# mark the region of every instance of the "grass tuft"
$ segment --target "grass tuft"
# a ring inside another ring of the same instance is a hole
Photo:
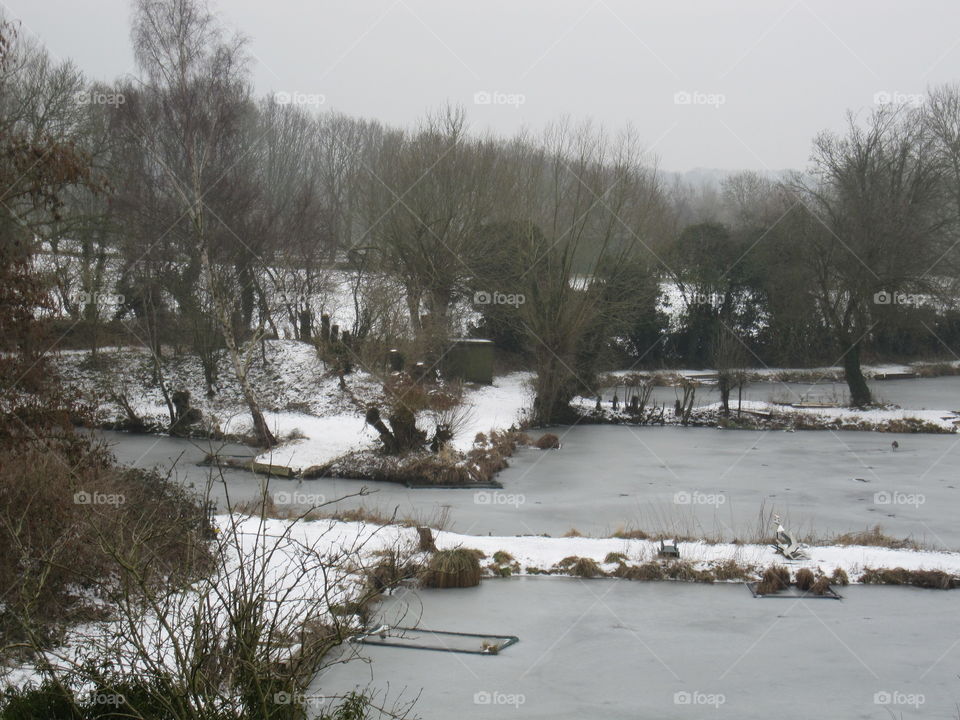
[[[425,587],[438,588],[455,588],[472,587],[480,584],[481,572],[478,555],[479,551],[461,548],[439,551],[433,555],[422,578],[422,583]]]
[[[908,570],[901,567],[895,568],[865,569],[861,577],[861,582],[866,584],[907,585],[924,588],[937,589],[951,589],[960,587],[960,578],[940,570]]]
[[[756,592],[761,595],[773,594],[781,591],[787,588],[790,583],[790,572],[786,567],[778,565],[774,565],[765,570],[760,581],[757,585]]]
[[[831,583],[841,586],[847,586],[849,583],[849,578],[844,568],[836,567],[831,577]]]
[[[539,437],[535,442],[535,446],[539,449],[543,450],[548,449],[560,449],[560,440],[558,436],[552,433],[546,433]]]
[[[795,581],[797,588],[803,592],[807,592],[811,590],[817,581],[817,578],[811,570],[807,568],[802,568],[797,571]]]
[[[844,546],[857,545],[883,547],[894,549],[920,549],[920,545],[909,538],[901,539],[892,537],[885,534],[879,524],[871,528],[856,532],[846,533],[833,537],[830,542],[837,545]]]
[[[589,578],[606,575],[594,559],[575,556],[570,556],[560,561],[557,565],[571,574],[576,577]]]
[[[831,589],[829,579],[825,576],[822,575],[817,578],[811,587],[809,592],[819,596],[825,595]]]

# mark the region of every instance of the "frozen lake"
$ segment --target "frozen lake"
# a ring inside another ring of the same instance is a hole
[[[414,713],[425,718],[455,717],[464,720],[501,717],[567,719],[708,718],[956,718],[960,692],[957,680],[960,652],[956,628],[956,597],[952,592],[886,587],[847,587],[842,600],[754,599],[742,584],[705,585],[533,577],[483,581],[478,589],[402,591],[386,600],[380,611],[385,623],[420,621],[420,628],[518,635],[521,641],[493,657],[361,645],[353,647],[369,664],[357,661],[331,667],[314,682],[309,695],[339,695],[357,687],[377,690],[380,702],[419,697]]]
[[[876,402],[891,403],[907,409],[925,409],[948,410],[960,409],[960,376],[947,376],[937,378],[867,381]],[[816,383],[759,382],[747,384],[744,388],[742,397],[744,401],[759,401],[796,402],[802,400],[833,400],[845,403],[849,396],[847,384],[823,381]],[[682,396],[680,389],[672,387],[655,387],[652,396],[658,403],[672,407],[676,399]],[[696,405],[702,405],[720,402],[720,396],[716,386],[707,384],[697,388]],[[614,392],[609,388],[603,391],[604,401],[609,402]],[[731,406],[736,407],[737,393],[735,389],[731,397]],[[619,400],[623,400],[624,391],[622,386],[618,389]]]
[[[620,528],[693,535],[748,539],[756,533],[760,508],[780,513],[798,534],[831,534],[881,525],[889,535],[914,538],[941,548],[960,549],[960,476],[960,437],[953,435],[899,435],[857,432],[740,431],[668,427],[581,426],[555,429],[564,444],[559,451],[520,450],[498,477],[504,487],[498,491],[408,489],[399,485],[335,479],[304,481],[270,480],[271,493],[323,495],[328,501],[369,487],[372,496],[345,500],[342,507],[361,507],[430,521],[446,513],[448,529],[467,534],[500,535],[539,534],[561,535],[574,528],[586,535],[608,535]],[[202,445],[170,438],[105,433],[122,463],[169,466],[183,452],[175,473],[184,482],[203,488],[211,469],[194,466],[206,452]],[[255,497],[263,479],[248,472],[226,470],[224,474],[233,501]],[[224,489],[218,482],[213,493],[223,507]],[[247,448],[233,447],[225,451],[250,454]],[[892,451],[890,441],[897,438],[900,450]]]

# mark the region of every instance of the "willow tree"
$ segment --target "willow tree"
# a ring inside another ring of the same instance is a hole
[[[386,132],[379,140],[375,165],[369,168],[365,207],[369,234],[382,259],[384,269],[399,279],[404,287],[411,326],[420,341],[429,349],[437,351],[451,329],[450,311],[455,301],[465,295],[467,285],[488,252],[482,229],[496,214],[502,154],[493,140],[468,136],[463,111],[450,109],[429,118],[416,130]]]
[[[575,128],[562,123],[550,129],[536,146],[516,142],[511,148],[514,165],[509,187],[515,204],[512,211],[518,219],[510,246],[501,250],[511,259],[497,270],[501,295],[512,304],[514,322],[521,331],[536,368],[534,421],[543,425],[571,419],[570,400],[579,392],[592,391],[599,358],[612,330],[618,326],[629,303],[630,286],[620,275],[634,270],[636,257],[655,258],[651,228],[662,201],[656,170],[644,164],[643,152],[630,134],[612,138],[587,126]]]
[[[864,124],[850,114],[845,134],[823,133],[814,141],[812,174],[806,179],[795,180],[793,188],[802,204],[793,210],[807,216],[797,226],[803,228],[799,258],[808,265],[812,284],[808,289],[832,335],[843,364],[852,404],[863,407],[872,401],[861,367],[862,350],[883,315],[884,305],[939,294],[941,288],[935,267],[948,249],[949,229],[953,219],[945,188],[943,167],[919,109],[902,106],[885,106],[873,112]]]

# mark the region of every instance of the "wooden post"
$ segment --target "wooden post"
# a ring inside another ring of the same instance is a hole
[[[321,316],[321,342],[325,344],[329,342],[330,338],[331,323],[329,314],[323,313]]]

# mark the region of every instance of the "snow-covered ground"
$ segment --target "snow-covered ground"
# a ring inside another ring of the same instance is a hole
[[[551,570],[563,559],[572,556],[590,558],[602,565],[608,553],[622,553],[632,564],[656,559],[659,541],[610,538],[519,536],[480,536],[435,530],[434,539],[438,549],[470,548],[480,550],[490,559],[497,551],[506,551],[520,564],[519,574],[527,574],[528,569]],[[417,530],[411,527],[330,520],[297,521],[268,518],[260,535],[270,538],[289,537],[288,545],[308,547],[320,557],[349,556],[368,560],[384,549],[404,548],[414,556],[418,540]],[[901,549],[851,545],[847,546],[812,546],[807,548],[808,559],[789,562],[789,567],[819,569],[830,575],[836,567],[845,570],[855,584],[865,568],[903,568],[909,570],[939,570],[960,576],[960,552]],[[699,542],[679,542],[681,559],[703,567],[734,560],[743,565],[762,569],[768,566],[784,564],[785,560],[768,545]],[[242,535],[251,539],[257,537],[259,518],[234,516]],[[282,553],[271,559],[270,577],[280,578],[290,558],[288,553]],[[230,527],[231,515],[217,515],[214,522],[221,528]]]
[[[290,467],[299,470],[326,463],[345,453],[373,446],[377,440],[376,432],[365,424],[363,412],[357,409],[350,413],[341,413],[324,417],[313,417],[295,413],[274,413],[268,415],[268,422],[279,430],[280,434],[288,434],[295,430],[307,437],[286,443],[258,456],[257,462]],[[532,403],[528,387],[532,373],[517,372],[496,378],[491,386],[467,386],[464,391],[464,403],[467,409],[465,420],[452,441],[454,447],[462,452],[470,449],[477,434],[519,425],[523,413]]]
[[[960,431],[960,412],[945,408],[941,409],[902,408],[894,406],[859,408],[838,406],[834,407],[805,406],[801,404],[789,404],[790,400],[801,400],[797,397],[781,402],[754,400],[738,401],[735,396],[731,400],[731,413],[736,417],[738,408],[746,413],[783,418],[806,418],[818,426],[828,427],[830,423],[853,426],[866,430],[887,427],[900,421],[925,424],[950,433]],[[695,406],[694,417],[701,416],[711,417],[722,410],[721,402],[709,402]],[[613,411],[608,398],[602,407],[607,415],[628,422],[632,419],[622,398],[618,411]],[[589,414],[595,410],[596,398],[577,397],[572,404],[582,412]],[[663,420],[668,423],[680,422],[671,409],[667,407]],[[955,404],[955,400],[951,397],[942,399],[943,405]]]
[[[265,357],[256,357],[251,369],[251,382],[258,393],[268,425],[283,444],[256,458],[259,462],[302,469],[327,462],[346,453],[375,445],[378,434],[364,422],[365,406],[381,397],[382,378],[359,367],[346,378],[347,390],[341,389],[338,378],[330,374],[312,345],[292,340],[270,340],[265,342]],[[63,351],[55,360],[68,385],[103,397],[103,409],[112,418],[124,417],[119,405],[110,399],[110,394],[123,393],[134,411],[142,417],[167,418],[167,409],[160,390],[150,380],[152,364],[150,355],[140,348],[102,348],[100,370],[89,365],[87,351]],[[464,389],[465,417],[453,440],[454,448],[463,451],[469,450],[477,433],[519,425],[533,401],[529,387],[533,373],[517,372],[495,378],[491,386],[467,385]],[[192,356],[170,357],[165,370],[170,390],[188,389],[192,404],[225,433],[241,436],[252,431],[252,422],[225,357],[220,369],[220,390],[212,400],[205,397],[199,360]],[[426,427],[430,421],[425,417],[421,426]]]
[[[860,409],[845,407],[797,407],[757,401],[744,401],[741,406],[744,411],[798,414],[821,418],[825,420],[837,420],[843,423],[867,423],[871,425],[879,425],[900,420],[916,420],[933,425],[950,432],[956,432],[960,423],[960,416],[955,411],[890,408],[878,408]],[[700,410],[711,410],[718,411],[722,409],[720,402],[701,406]]]
[[[747,368],[748,375],[760,378],[768,377],[773,378],[795,376],[829,379],[843,377],[843,368],[839,366],[822,366],[818,367],[797,368],[765,367]],[[708,381],[716,376],[718,370],[709,368],[703,369],[675,368],[651,371],[632,369],[617,370],[608,374],[614,377],[624,377],[634,375],[652,375],[675,376]],[[916,372],[924,366],[933,364],[960,367],[960,359],[941,363],[916,362],[911,364],[866,364],[861,368],[866,378],[871,378],[884,375]]]
[[[417,552],[417,530],[409,527],[328,520],[300,521],[258,518],[241,515],[218,515],[213,519],[220,532],[218,542],[226,542],[225,562],[207,583],[201,583],[163,606],[170,615],[164,624],[144,615],[138,641],[152,648],[153,658],[163,658],[172,665],[174,638],[170,636],[190,614],[201,596],[216,597],[216,587],[234,584],[237,569],[242,566],[249,572],[263,572],[266,603],[276,603],[278,613],[294,624],[309,612],[323,617],[334,603],[345,603],[363,592],[359,568],[375,564],[379,553],[387,549],[400,552],[401,556],[425,561],[428,555]],[[657,542],[633,539],[553,538],[534,536],[475,536],[435,530],[435,543],[439,549],[477,548],[489,558],[499,551],[507,551],[520,566],[515,574],[524,575],[540,570],[557,572],[557,563],[570,556],[592,559],[609,571],[615,566],[603,563],[608,553],[622,553],[632,565],[656,559]],[[844,569],[855,584],[865,568],[894,568],[940,570],[960,576],[960,553],[853,546],[809,547],[809,559],[790,563],[793,568],[807,567],[831,574],[837,568]],[[121,622],[107,621],[74,627],[64,645],[50,652],[47,660],[61,666],[80,652],[104,655],[116,662],[133,640],[125,635],[131,630]],[[681,558],[702,570],[730,560],[759,569],[784,562],[768,545],[679,543]],[[11,670],[2,681],[20,686],[39,677],[31,666]],[[316,598],[325,598],[318,607]]]
[[[312,345],[294,340],[266,340],[263,355],[258,352],[253,359],[249,377],[264,411],[268,413],[296,413],[317,416],[330,416],[355,410],[357,399],[363,402],[376,396],[382,386],[375,375],[360,368],[349,376],[349,393],[339,388],[338,379],[332,376]],[[54,362],[66,385],[74,387],[89,395],[99,395],[104,411],[114,417],[123,417],[123,412],[111,396],[123,394],[133,409],[141,416],[167,416],[167,409],[161,391],[152,380],[153,366],[151,355],[140,347],[101,348],[99,366],[91,365],[88,351],[60,352]],[[207,418],[217,421],[225,432],[239,432],[250,424],[247,409],[228,357],[224,351],[219,358],[217,391],[213,399],[206,398],[201,364],[196,356],[188,354],[166,357],[164,365],[165,380],[170,391],[185,390],[190,393],[192,406],[201,410]],[[297,427],[278,424],[275,427]]]

